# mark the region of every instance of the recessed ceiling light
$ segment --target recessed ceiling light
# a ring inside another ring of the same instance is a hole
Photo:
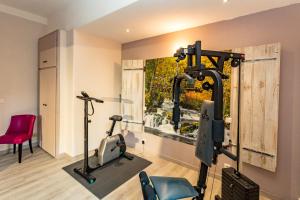
[[[230,0],[223,0],[223,3],[226,3]]]
[[[127,27],[126,32],[129,33],[130,31],[129,27],[128,29]]]

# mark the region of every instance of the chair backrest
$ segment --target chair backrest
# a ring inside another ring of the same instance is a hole
[[[14,134],[23,133],[27,133],[29,137],[32,137],[34,125],[36,117],[35,115],[15,115],[11,117],[11,121],[8,129],[6,133],[7,134]]]

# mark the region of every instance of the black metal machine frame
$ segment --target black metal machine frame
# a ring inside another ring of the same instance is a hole
[[[224,140],[224,130],[223,107],[223,84],[222,79],[229,78],[223,72],[224,62],[231,59],[231,67],[238,67],[243,60],[244,62],[244,54],[226,52],[218,51],[202,50],[201,45],[201,41],[196,41],[194,45],[190,45],[186,48],[181,48],[173,55],[178,59],[175,61],[179,62],[187,57],[187,65],[188,65],[183,74],[178,75],[174,78],[173,91],[173,100],[174,104],[172,120],[173,120],[175,130],[179,129],[180,115],[180,106],[179,108],[181,88],[180,87],[182,81],[185,80],[191,81],[198,80],[203,81],[207,77],[211,77],[214,83],[204,82],[202,86],[204,90],[212,90],[212,101],[214,101],[214,107],[213,132],[214,151],[213,164],[217,164],[217,158],[219,154],[224,154],[233,160],[239,161],[239,153],[235,155],[228,151],[222,144]],[[195,187],[199,195],[193,199],[203,200],[206,187],[206,181],[208,173],[208,167],[205,163],[201,162],[199,177],[197,184]],[[214,68],[209,68],[201,63],[201,57],[207,57],[210,61],[213,67]],[[237,140],[237,149],[239,149],[239,140]]]
[[[101,165],[98,165],[94,167],[92,167],[89,165],[88,146],[88,123],[90,123],[91,122],[88,117],[94,114],[94,108],[92,102],[93,101],[97,102],[98,103],[104,103],[104,101],[96,98],[90,97],[89,96],[86,92],[81,92],[81,95],[83,96],[77,96],[77,98],[84,101],[84,155],[83,168],[74,168],[74,172],[78,174],[88,181],[90,184],[95,182],[96,180],[96,178],[94,176],[90,175],[91,172],[101,167]],[[89,115],[88,109],[88,105],[89,101],[91,103],[92,111],[91,115],[90,113]]]

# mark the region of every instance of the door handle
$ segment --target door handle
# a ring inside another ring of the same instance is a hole
[[[43,63],[47,63],[49,61],[45,60],[44,59]]]
[[[41,104],[46,107],[47,107],[47,104]]]

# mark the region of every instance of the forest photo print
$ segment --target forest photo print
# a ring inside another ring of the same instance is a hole
[[[205,82],[214,83],[210,77],[202,81],[197,81],[191,84],[185,81],[181,82],[182,86],[180,99],[181,117],[180,129],[176,132],[174,131],[171,119],[172,119],[172,108],[173,110],[172,94],[173,80],[176,75],[182,73],[187,65],[187,60],[185,59],[177,64],[175,57],[168,57],[164,58],[161,58],[146,60],[145,71],[145,104],[146,108],[145,113],[145,131],[151,133],[161,136],[174,138],[175,137],[180,137],[181,139],[187,139],[190,141],[196,140],[199,123],[200,110],[203,100],[210,100],[213,92],[202,89],[202,84]],[[224,68],[223,73],[228,76],[228,79],[223,80],[224,90],[224,118],[230,118],[230,103],[231,81],[231,68],[230,61],[226,61],[224,64]],[[206,58],[202,58],[202,63],[209,68],[212,63]],[[225,132],[229,131],[229,127],[226,125]]]

